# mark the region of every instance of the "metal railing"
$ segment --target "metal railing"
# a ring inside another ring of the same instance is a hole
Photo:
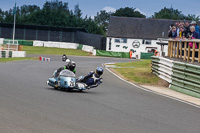
[[[172,39],[168,39],[168,56],[171,57],[180,58],[189,62],[190,60],[193,63],[195,60],[199,62],[200,62],[200,39],[194,39],[190,40],[186,39],[182,40],[178,39],[180,40]]]

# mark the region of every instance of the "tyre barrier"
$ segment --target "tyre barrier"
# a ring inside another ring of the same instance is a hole
[[[19,57],[26,57],[26,51],[14,51],[2,50],[4,51],[0,51],[0,58],[6,58]]]
[[[169,83],[169,88],[194,97],[200,98],[200,66],[181,62],[173,61],[162,57],[152,56],[152,73],[156,74],[158,76]]]
[[[50,58],[42,57],[40,55],[39,60],[42,61],[51,61],[51,59]]]

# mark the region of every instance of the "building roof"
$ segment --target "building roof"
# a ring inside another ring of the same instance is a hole
[[[163,31],[164,33],[164,38],[168,38],[168,33],[169,27],[171,24],[175,24],[175,22],[180,21],[184,21],[182,20],[175,20],[157,19],[143,18],[125,17],[121,17],[111,16],[110,19],[108,27],[108,32],[107,37],[125,38],[142,39],[152,39],[163,38],[162,35]]]

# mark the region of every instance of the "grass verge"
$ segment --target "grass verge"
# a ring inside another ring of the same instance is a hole
[[[4,63],[14,61],[27,60],[39,60],[38,57],[16,57],[12,58],[0,58],[0,62]]]
[[[157,76],[151,73],[151,61],[150,59],[148,60],[143,60],[134,62],[118,63],[114,65],[118,68],[112,68],[112,70],[118,74],[120,76],[131,82],[136,83],[134,84],[145,85],[152,85],[161,86],[166,85],[167,87],[167,83],[161,79]]]
[[[57,48],[41,47],[25,46],[23,46],[23,51],[26,51],[26,54],[40,54],[55,55],[62,55],[64,54],[69,55],[84,56],[89,56],[92,54],[81,50],[75,49],[69,49]],[[17,57],[13,58],[0,58],[0,62],[5,62],[3,63],[12,61],[27,60],[38,60],[38,57]]]
[[[92,54],[89,53],[81,50],[75,49],[68,49],[58,48],[42,47],[25,46],[24,46],[23,47],[23,51],[26,51],[26,54],[40,54],[55,55],[62,55],[64,54],[69,55],[84,56],[88,56]]]

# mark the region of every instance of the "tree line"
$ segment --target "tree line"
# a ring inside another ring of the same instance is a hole
[[[107,12],[104,10],[99,11],[101,12],[97,12],[97,15],[92,18],[89,16],[82,17],[82,12],[77,3],[74,7],[74,10],[70,10],[68,4],[68,2],[64,2],[57,0],[53,0],[55,1],[46,1],[41,9],[38,5],[24,5],[19,7],[18,5],[16,8],[16,24],[38,25],[42,25],[58,27],[81,27],[87,30],[89,33],[100,34],[105,36],[106,34],[110,16],[132,17],[142,18],[146,18],[146,16],[138,11],[134,8],[127,7],[118,9],[114,12]],[[184,20],[192,20],[199,21],[199,16],[196,16],[192,14],[190,14],[187,16],[183,15],[179,10],[171,8],[167,8],[165,7],[159,11],[154,13],[151,18],[156,19],[163,19]],[[10,9],[6,11],[4,11],[0,9],[0,22],[3,23],[13,23],[13,9]]]

